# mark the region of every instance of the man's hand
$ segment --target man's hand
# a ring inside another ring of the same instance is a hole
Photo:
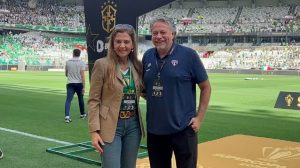
[[[192,117],[191,124],[192,129],[193,127],[194,132],[198,132],[199,129],[201,125],[201,122],[199,118],[198,117],[194,117],[193,119]]]

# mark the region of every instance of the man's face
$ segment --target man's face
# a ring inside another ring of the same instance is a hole
[[[152,42],[157,49],[159,51],[163,51],[168,52],[171,48],[173,43],[174,35],[172,32],[171,28],[168,24],[161,22],[157,22],[153,24],[152,31]]]

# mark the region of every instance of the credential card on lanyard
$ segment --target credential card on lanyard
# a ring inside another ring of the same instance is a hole
[[[122,100],[123,102],[123,106],[121,110],[130,111],[135,110],[136,104],[136,94],[134,93],[127,93],[125,94],[124,95]]]
[[[163,95],[163,83],[161,79],[156,79],[155,81],[154,79],[153,86],[152,96],[157,97],[162,97]]]

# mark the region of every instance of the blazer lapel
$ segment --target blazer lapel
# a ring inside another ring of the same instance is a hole
[[[123,86],[125,86],[124,81],[121,74],[121,71],[117,69],[117,71],[116,75],[118,82],[119,80],[121,84],[122,83]]]

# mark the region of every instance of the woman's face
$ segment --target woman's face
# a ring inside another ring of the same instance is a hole
[[[113,42],[114,44],[114,50],[120,59],[127,59],[128,57],[128,56],[133,48],[133,42],[131,38],[127,32],[120,32],[118,33],[117,33]]]

